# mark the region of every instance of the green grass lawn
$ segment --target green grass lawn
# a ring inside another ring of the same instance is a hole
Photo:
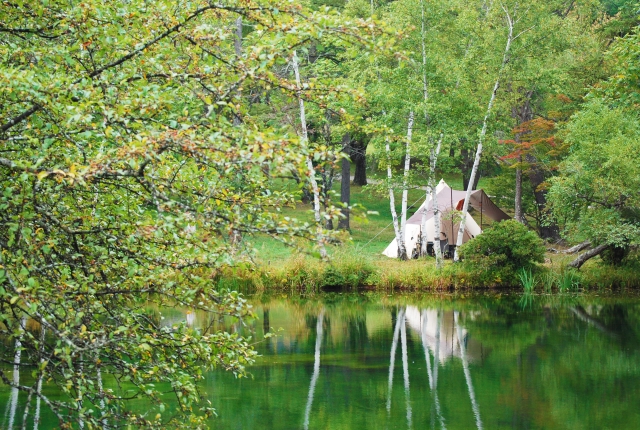
[[[390,208],[388,194],[374,193],[372,185],[362,187],[351,185],[351,204],[364,209],[358,212],[367,216],[352,216],[350,222],[350,239],[343,246],[330,246],[328,250],[330,254],[338,252],[356,252],[361,255],[365,255],[375,260],[387,258],[380,254],[395,237]],[[258,261],[269,264],[273,264],[288,258],[299,251],[284,245],[270,237],[259,236],[251,240],[253,246],[256,250]],[[282,214],[300,221],[312,223],[314,219],[312,205],[297,202],[296,206],[282,209]],[[418,209],[425,199],[425,191],[421,189],[411,189],[408,193],[408,204],[409,208],[407,217],[409,217]],[[296,189],[296,184],[280,182],[274,185],[281,189],[286,188],[292,191]],[[399,191],[396,195],[396,209],[399,216],[401,208],[401,195]],[[335,199],[339,199],[339,192],[340,184],[338,180],[334,185]],[[373,176],[372,181],[377,179]],[[449,183],[449,179],[444,179]]]
[[[300,242],[297,248],[286,246],[271,237],[263,236],[248,238],[247,243],[256,250],[255,259],[259,266],[259,271],[231,270],[224,279],[236,288],[236,284],[244,282],[258,288],[300,288],[304,290],[319,288],[328,279],[335,279],[337,273],[349,283],[350,276],[355,278],[355,284],[380,288],[452,288],[474,288],[477,281],[465,268],[446,260],[443,272],[436,272],[433,258],[414,260],[404,262],[383,256],[382,252],[394,238],[388,195],[383,191],[374,193],[375,185],[361,187],[351,185],[351,204],[361,206],[366,216],[351,216],[349,235],[344,233],[342,244],[326,247],[331,259],[328,264],[305,254],[312,251],[313,243]],[[626,268],[617,268],[605,266],[595,259],[587,263],[579,275],[581,286],[592,288],[607,288],[611,286],[635,286],[638,282],[636,275],[640,260],[638,256],[638,262]],[[539,281],[564,273],[567,265],[575,256],[549,252],[539,275]],[[282,215],[312,224],[314,220],[312,206],[298,201],[294,206],[281,209]],[[409,218],[424,201],[425,191],[421,189],[411,189],[408,196],[408,204],[412,206],[407,213]],[[274,188],[297,192],[298,187],[295,183],[280,181],[273,184]],[[461,179],[450,175],[444,180],[455,188],[461,188]],[[396,210],[400,213],[401,193],[396,193]],[[335,200],[339,199],[339,180],[334,184]],[[511,286],[517,286],[519,281],[515,279],[508,281]],[[491,222],[485,218],[483,228],[487,227]],[[471,213],[478,222],[479,213]],[[372,183],[377,178],[371,174]]]

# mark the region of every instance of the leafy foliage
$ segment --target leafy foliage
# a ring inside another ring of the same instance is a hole
[[[337,45],[366,47],[378,29],[359,21],[347,21],[323,11],[303,13],[300,5],[266,0],[217,3],[209,0],[111,1],[8,2],[1,8],[0,77],[0,298],[1,335],[21,352],[21,365],[36,369],[34,385],[17,384],[3,369],[0,373],[3,382],[43,402],[57,417],[60,426],[113,426],[197,428],[214,412],[196,387],[206,370],[218,366],[244,376],[244,366],[255,358],[248,339],[214,329],[214,322],[221,317],[250,318],[253,312],[240,295],[214,287],[218,272],[247,259],[248,239],[255,234],[269,235],[286,243],[311,236],[309,225],[279,215],[279,211],[293,200],[294,195],[270,188],[271,179],[294,174],[306,179],[305,157],[323,158],[288,130],[252,118],[243,94],[292,99],[298,95],[321,106],[336,90],[313,78],[300,89],[284,72],[293,47],[322,38]],[[162,322],[162,310],[177,305],[206,312],[212,324],[202,329]],[[241,55],[234,50],[236,17],[247,23]],[[129,400],[148,399],[152,406],[142,414],[128,406]],[[49,399],[37,382],[42,381],[63,393],[59,399]],[[14,362],[14,348],[5,348],[0,354],[3,362]]]
[[[460,254],[466,264],[482,276],[493,276],[499,279],[498,283],[511,281],[518,269],[530,269],[536,264],[544,261],[545,248],[542,241],[536,234],[520,223],[514,220],[507,220],[496,224],[468,242],[460,248]]]
[[[638,153],[640,149],[640,128],[636,114],[618,108],[612,109],[600,101],[593,101],[581,112],[577,114],[569,125],[566,139],[571,145],[571,153],[561,166],[561,175],[553,180],[550,195],[554,215],[557,221],[564,229],[565,236],[575,241],[591,240],[595,244],[609,244],[623,247],[638,242],[640,231],[638,227],[640,202],[635,191],[640,185],[640,171]]]

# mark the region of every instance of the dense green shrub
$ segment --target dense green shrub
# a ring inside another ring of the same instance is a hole
[[[543,242],[536,234],[520,223],[514,220],[507,220],[496,224],[465,244],[460,249],[460,255],[463,259],[465,264],[479,277],[483,284],[488,283],[504,284],[513,282],[518,268],[529,269],[544,261],[545,249]]]

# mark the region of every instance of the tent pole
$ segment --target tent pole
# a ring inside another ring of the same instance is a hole
[[[481,193],[481,199],[480,204],[481,212],[480,216],[481,220],[480,227],[482,233],[483,229],[483,196]]]

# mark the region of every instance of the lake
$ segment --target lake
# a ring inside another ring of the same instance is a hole
[[[223,373],[212,374],[206,389],[219,413],[215,427],[226,429],[254,428],[295,429],[445,428],[454,429],[540,428],[603,429],[640,428],[640,300],[633,298],[585,296],[535,296],[523,299],[521,295],[429,296],[402,296],[336,294],[307,299],[276,298],[253,303],[260,319],[242,330],[260,335],[271,329],[278,335],[255,346],[262,356],[249,370],[253,378],[239,381]]]
[[[309,297],[257,296],[250,299],[258,318],[245,323],[221,322],[219,327],[253,336],[260,358],[247,369],[251,377],[238,379],[226,372],[212,372],[202,387],[218,414],[210,423],[218,429],[402,429],[406,428],[491,429],[640,429],[640,298],[636,295],[546,295],[524,296],[516,294],[432,295],[417,294],[391,295],[378,293],[344,294],[333,293]],[[165,320],[171,324],[184,320],[197,327],[209,323],[206,315],[180,310],[164,311]],[[0,398],[6,404],[0,428],[7,426],[10,409],[6,385]],[[268,331],[274,336],[263,340]]]

